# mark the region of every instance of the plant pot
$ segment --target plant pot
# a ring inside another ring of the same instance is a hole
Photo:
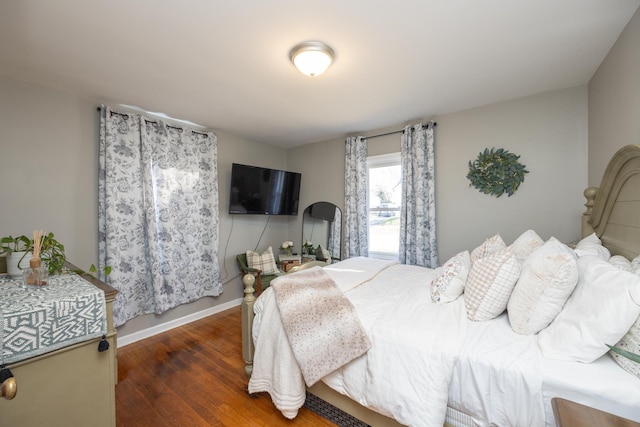
[[[22,268],[29,268],[29,262],[30,258],[26,251],[18,251],[6,256],[7,272],[12,279],[22,279]]]

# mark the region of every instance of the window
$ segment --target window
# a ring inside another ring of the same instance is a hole
[[[372,156],[368,158],[369,200],[369,256],[376,258],[391,259],[398,259],[401,203],[402,179],[400,153],[393,153],[379,156]]]

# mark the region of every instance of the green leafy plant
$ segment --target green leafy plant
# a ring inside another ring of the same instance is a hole
[[[32,245],[31,240],[27,236],[23,235],[16,237],[9,235],[0,239],[0,255],[5,254],[10,255],[15,252],[27,251]]]
[[[64,245],[55,239],[53,232],[49,232],[47,235],[43,236],[40,253],[40,257],[47,267],[50,275],[62,273],[67,262]],[[34,242],[30,239],[30,249],[32,251]]]
[[[633,361],[637,363],[640,363],[640,355],[630,352],[627,351],[617,347],[608,345],[609,344],[604,344],[608,347],[614,352]]]
[[[63,273],[65,271],[67,262],[64,245],[56,239],[54,233],[50,232],[42,237],[40,252],[40,258],[47,267],[50,275]],[[15,252],[25,251],[25,258],[28,253],[33,253],[35,244],[34,240],[24,235],[16,237],[10,236],[0,238],[0,255],[4,254],[9,255]],[[80,274],[90,274],[95,276],[98,269],[93,263],[88,272],[81,270],[73,270],[73,272]],[[105,266],[102,272],[106,278],[111,273],[112,269],[110,266]]]
[[[493,195],[499,197],[505,193],[510,197],[518,188],[524,180],[524,175],[529,173],[525,168],[518,160],[521,157],[506,150],[493,148],[490,150],[486,148],[479,155],[475,161],[469,161],[469,170],[467,177],[471,185],[483,193]]]

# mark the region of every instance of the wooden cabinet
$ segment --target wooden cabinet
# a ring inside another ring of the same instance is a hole
[[[112,427],[116,426],[115,415],[115,385],[117,381],[116,332],[113,324],[112,307],[117,291],[104,283],[88,275],[85,279],[105,292],[109,350],[98,353],[98,346],[100,339],[96,338],[9,365],[18,385],[17,395],[11,400],[0,399],[0,426],[19,426],[23,427],[40,426],[73,426]]]

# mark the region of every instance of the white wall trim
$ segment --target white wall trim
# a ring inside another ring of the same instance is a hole
[[[214,314],[216,314],[231,308],[241,306],[242,298],[238,298],[238,299],[199,311],[165,323],[132,333],[122,337],[117,337],[117,348],[121,348],[125,346],[133,343],[156,335]]]

